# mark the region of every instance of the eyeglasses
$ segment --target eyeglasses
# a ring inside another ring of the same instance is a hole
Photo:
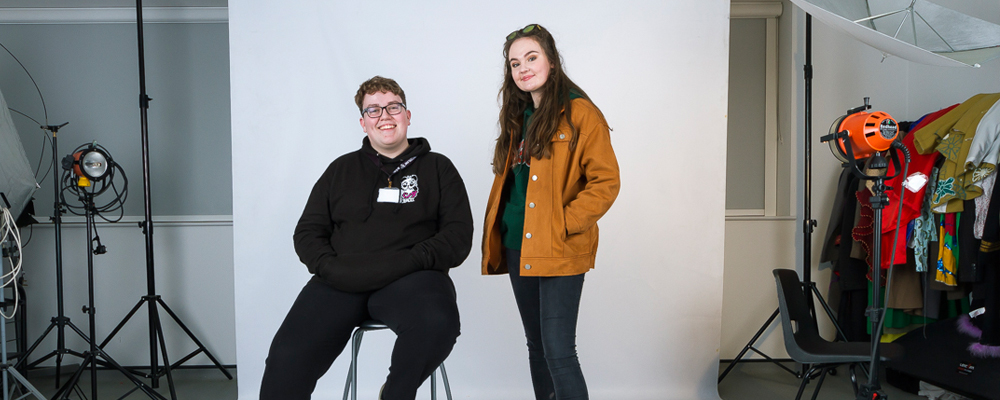
[[[397,115],[401,113],[407,107],[401,103],[391,103],[383,107],[374,106],[366,108],[362,110],[362,115],[366,115],[371,118],[379,118],[382,114],[384,109],[390,115]]]
[[[506,39],[508,40],[508,41],[513,39],[518,36],[519,33],[523,33],[525,34],[529,33],[539,26],[537,24],[533,24],[527,26],[521,30],[516,30],[509,34]]]

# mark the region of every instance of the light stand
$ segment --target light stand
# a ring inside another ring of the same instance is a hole
[[[871,339],[872,355],[869,370],[869,379],[867,384],[861,386],[857,395],[857,400],[875,400],[888,398],[880,387],[879,377],[881,365],[880,349],[881,345],[881,337],[878,333],[881,327],[882,315],[885,311],[881,306],[880,292],[881,286],[881,241],[882,209],[890,202],[885,192],[888,188],[884,183],[885,177],[879,176],[874,180],[873,195],[870,200],[874,216],[874,226],[871,277],[873,287],[872,294],[872,302],[866,311],[871,323]],[[877,154],[869,166],[874,169],[888,168],[885,157]],[[896,172],[900,169],[897,164]]]
[[[890,189],[884,182],[902,173],[898,155],[892,158],[896,173],[890,177],[879,174],[866,175],[859,166],[859,157],[855,157],[855,148],[862,145],[852,145],[852,139],[849,131],[841,128],[856,115],[871,121],[882,120],[879,124],[873,122],[866,124],[881,135],[869,135],[876,140],[893,142],[891,146],[906,152],[905,148],[894,141],[897,133],[897,124],[883,112],[865,116],[864,111],[870,109],[869,99],[865,97],[863,106],[848,110],[848,114],[836,121],[831,129],[832,133],[821,138],[821,142],[830,142],[835,155],[845,160],[843,166],[850,169],[860,179],[873,181],[872,194],[869,201],[873,211],[873,237],[871,267],[870,273],[872,284],[872,300],[865,314],[870,320],[871,332],[871,359],[868,369],[868,382],[860,387],[857,394],[857,400],[871,400],[888,399],[881,387],[879,375],[881,366],[881,332],[882,316],[885,311],[881,304],[881,293],[882,209],[890,203],[886,191]],[[881,150],[875,149],[867,168],[873,170],[888,170],[889,165]],[[860,148],[861,159],[870,148]],[[859,138],[867,136],[862,132],[854,132]],[[841,146],[838,155],[837,144]],[[857,139],[863,144],[865,139]]]
[[[129,394],[137,389],[141,391],[153,399],[166,399],[164,397],[142,382],[121,366],[93,341],[89,341],[90,347],[89,351],[83,353],[83,360],[79,368],[65,385],[53,395],[53,399],[68,399],[72,392],[77,386],[82,374],[89,365],[91,385],[91,399],[98,399],[97,386],[97,367],[98,363],[118,370],[136,386]],[[88,268],[88,289],[89,301],[88,305],[83,307],[83,311],[88,314],[90,325],[90,337],[96,337],[96,325],[94,304],[95,300],[94,287],[94,266],[93,257],[95,253],[101,254],[103,246],[93,247],[94,241],[94,215],[98,212],[94,202],[94,194],[81,189],[80,200],[84,203],[88,246],[87,256]]]
[[[842,331],[834,316],[834,312],[826,302],[811,276],[811,255],[812,233],[818,222],[811,217],[811,181],[812,145],[812,80],[813,76],[812,61],[812,16],[806,13],[804,84],[804,154],[803,187],[804,191],[803,218],[803,271],[801,284],[806,292],[811,291],[819,301],[837,331],[837,339],[846,341],[846,336]],[[743,358],[748,351],[753,351],[767,360],[799,378],[808,370],[804,365],[802,371],[795,372],[756,348],[755,344],[780,314],[777,307],[771,315],[718,378],[719,384],[739,362],[744,362]],[[815,306],[812,296],[807,296],[807,303],[812,314],[816,315]]]
[[[58,130],[69,123],[64,123],[60,125],[50,125],[41,127],[51,133],[52,153],[53,206],[54,210],[52,219],[54,228],[57,308],[57,316],[53,317],[49,325],[43,333],[29,348],[17,363],[16,367],[30,369],[55,356],[55,386],[59,388],[63,356],[67,354],[80,358],[84,357],[83,353],[66,348],[66,339],[65,330],[67,326],[80,335],[84,341],[89,343],[92,341],[64,314],[62,243],[61,229],[62,221],[61,217],[65,210],[60,199],[60,180],[58,176],[59,167],[58,144]],[[28,357],[47,336],[55,328],[57,341],[56,349],[44,356],[27,364]]]
[[[141,131],[144,199],[144,221],[140,225],[145,236],[147,289],[147,295],[142,297],[132,309],[99,346],[103,349],[140,308],[145,303],[148,307],[150,366],[150,374],[140,374],[151,379],[152,388],[158,387],[158,380],[164,373],[167,377],[172,399],[176,399],[171,370],[200,353],[204,353],[229,380],[233,379],[232,375],[227,371],[156,293],[154,268],[153,225],[151,207],[150,174],[147,112],[151,98],[146,94],[145,79],[144,48],[142,8],[142,0],[136,0],[138,51],[139,84],[140,88],[139,103],[141,114]],[[172,365],[169,361],[157,306],[161,306],[196,345],[198,348]],[[162,353],[163,361],[162,370],[159,364],[157,346]]]

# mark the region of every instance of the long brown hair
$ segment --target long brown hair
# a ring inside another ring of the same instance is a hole
[[[590,100],[586,93],[569,78],[563,70],[562,61],[552,36],[548,30],[537,24],[532,24],[509,35],[503,46],[504,68],[504,80],[498,95],[501,102],[501,110],[499,116],[500,133],[496,144],[492,170],[498,175],[504,171],[508,153],[512,146],[516,146],[521,140],[525,110],[533,104],[531,94],[520,90],[514,81],[509,60],[509,51],[513,42],[521,38],[530,38],[538,43],[552,67],[547,79],[543,85],[540,106],[534,111],[532,121],[526,130],[525,141],[526,156],[532,156],[536,158],[551,157],[550,143],[557,130],[563,114],[572,131],[570,150],[575,149],[578,141],[578,129],[572,124],[570,94],[571,90],[577,96]]]

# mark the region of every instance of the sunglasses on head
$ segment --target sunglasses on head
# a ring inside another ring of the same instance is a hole
[[[533,25],[529,25],[524,28],[520,30],[516,30],[511,33],[506,37],[508,41],[513,39],[518,36],[519,33],[527,34],[539,26],[536,24],[531,24]]]

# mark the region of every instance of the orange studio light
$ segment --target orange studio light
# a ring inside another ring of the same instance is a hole
[[[835,134],[846,131],[847,135],[842,135],[829,142],[834,155],[843,162],[847,162],[851,152],[854,159],[861,159],[868,158],[877,152],[889,150],[898,133],[898,125],[896,120],[886,113],[881,111],[869,112],[861,111],[842,116],[833,123],[830,129],[830,134]],[[850,152],[845,145],[849,142],[850,146]]]

